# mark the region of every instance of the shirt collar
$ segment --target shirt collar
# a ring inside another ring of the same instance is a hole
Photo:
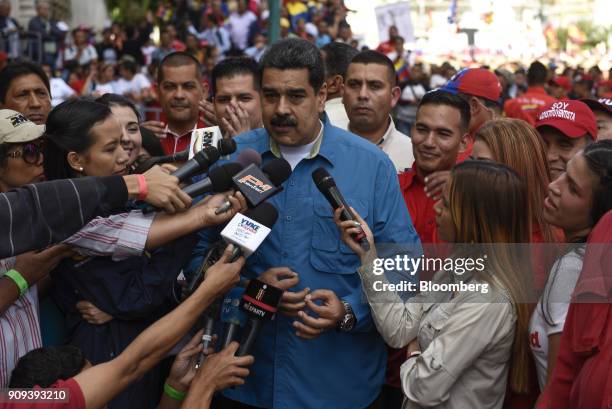
[[[320,119],[319,122],[321,127],[315,143],[311,149],[307,159],[313,158],[320,154],[325,157],[330,161],[328,153],[324,153],[322,148],[326,145],[325,141],[330,138],[325,138],[325,134],[328,133],[329,125],[324,124]],[[272,154],[278,158],[282,157],[278,143],[269,135],[269,150]]]
[[[532,87],[528,87],[527,91],[525,92],[530,93],[543,94],[548,95],[544,87],[538,86],[534,86]]]
[[[381,147],[386,144],[390,143],[390,142],[393,138],[396,128],[394,124],[394,122],[391,116],[389,114],[389,121],[390,119],[389,125],[385,133],[382,138],[377,144],[380,148]]]
[[[175,138],[181,138],[188,135],[191,135],[196,129],[203,128],[206,126],[201,120],[198,120],[191,131],[189,131],[181,135],[175,132],[170,129],[168,124],[166,124],[166,126],[164,130],[164,134],[167,138],[167,136],[171,136]]]

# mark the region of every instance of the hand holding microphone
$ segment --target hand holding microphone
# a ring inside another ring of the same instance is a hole
[[[366,251],[355,238],[364,233],[368,242],[372,244],[374,243],[373,235],[368,225],[353,208],[349,208],[355,217],[355,220],[342,220],[342,214],[343,208],[339,207],[334,212],[334,220],[340,231],[342,240],[360,257],[364,264],[366,256],[370,257],[372,256],[376,257],[376,248],[372,245],[370,251]]]
[[[324,168],[320,167],[313,172],[312,175],[313,180],[319,191],[323,194],[334,210],[341,208],[340,211],[340,220],[345,221],[352,221],[355,228],[359,227],[354,223],[359,223],[358,222],[350,207],[346,202],[336,185],[335,181],[331,176]],[[370,245],[364,231],[361,229],[354,232],[351,236],[361,247],[366,252],[370,250]]]

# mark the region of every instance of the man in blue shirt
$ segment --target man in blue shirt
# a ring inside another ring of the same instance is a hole
[[[239,151],[250,147],[261,154],[264,164],[275,157],[283,157],[291,164],[293,171],[282,192],[269,200],[279,210],[279,218],[266,240],[246,263],[247,278],[257,278],[285,290],[278,314],[273,321],[265,323],[252,350],[255,361],[245,385],[224,392],[223,408],[358,409],[368,408],[376,399],[383,385],[386,359],[385,345],[371,319],[369,307],[362,295],[361,283],[356,270],[360,264],[356,255],[341,242],[331,206],[317,189],[310,175],[320,166],[331,174],[346,200],[372,227],[376,243],[412,245],[411,256],[419,257],[422,249],[401,195],[395,169],[389,158],[373,144],[318,119],[324,111],[326,92],[322,60],[316,47],[303,39],[287,39],[274,44],[263,58],[261,86],[263,128],[244,133],[235,138]],[[205,231],[198,250],[200,256],[214,239],[211,231]]]

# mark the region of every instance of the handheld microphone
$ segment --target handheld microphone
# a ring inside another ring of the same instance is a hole
[[[241,308],[249,317],[245,335],[243,336],[238,350],[235,356],[243,356],[248,354],[254,342],[263,323],[272,319],[276,312],[284,291],[280,289],[262,282],[256,279],[252,279],[246,289],[242,297]]]
[[[220,317],[222,323],[226,324],[226,327],[222,344],[221,343],[221,348],[227,347],[230,343],[236,339],[238,330],[246,324],[247,318],[240,308],[240,302],[245,289],[241,287],[234,287],[225,297],[222,303]]]
[[[216,192],[218,193],[228,191],[232,186],[232,176],[241,171],[242,167],[240,164],[231,162],[215,168],[210,171],[207,178],[203,179],[184,188],[183,191],[193,198],[208,192]],[[155,206],[149,205],[142,210],[143,214],[161,210]]]
[[[220,128],[217,126],[210,126],[212,127],[200,128],[196,129],[192,132],[190,140],[189,159],[191,159],[196,153],[200,151],[206,146],[220,147],[220,141],[224,139],[221,132]],[[224,154],[230,154],[228,153],[221,153]]]
[[[155,165],[158,164],[172,163],[179,162],[183,162],[187,161],[189,155],[189,151],[187,148],[186,150],[172,154],[163,156],[152,157],[148,159],[144,162],[138,165],[135,169],[133,173],[136,174],[141,174],[145,172]]]
[[[235,215],[221,232],[221,236],[225,242],[233,244],[235,248],[229,261],[232,262],[242,255],[248,257],[253,254],[269,234],[278,217],[278,213],[275,207],[269,203],[265,202],[252,209],[249,209],[244,215],[239,213]]]
[[[328,172],[324,168],[320,167],[315,170],[312,174],[313,180],[319,191],[323,194],[334,210],[342,206],[343,208],[340,218],[343,221],[348,220],[357,221],[349,206],[344,199],[337,187],[334,180]],[[365,234],[362,229],[361,232],[352,235],[353,239],[358,242],[364,251],[369,251],[370,247]]]
[[[184,188],[183,191],[192,197],[196,197],[205,193],[212,192],[224,192],[228,190],[232,187],[232,177],[243,169],[239,163],[230,162],[221,166],[216,167],[208,172],[208,177],[190,185]]]
[[[260,169],[254,165],[245,167],[243,171],[233,177],[234,181],[236,187],[240,190],[247,200],[249,207],[254,207],[283,190],[281,185],[288,179],[292,172],[290,164],[284,159],[280,158],[275,158],[267,163]],[[215,211],[216,214],[220,214],[228,210],[231,206],[228,200]]]
[[[262,203],[261,205],[242,214],[236,214],[221,233],[222,240],[212,247],[201,266],[193,277],[188,288],[192,293],[202,280],[208,268],[218,261],[224,251],[225,243],[232,243],[235,247],[229,262],[233,262],[243,254],[248,257],[257,249],[270,232],[278,217],[278,213],[275,207],[268,203]],[[218,314],[219,303],[215,301],[206,315],[202,341],[204,348],[205,352],[212,340],[215,319]],[[204,356],[201,352],[196,363],[197,369],[200,365]]]
[[[246,257],[250,256],[261,244],[270,232],[278,217],[278,213],[275,207],[268,203],[264,203],[253,209],[249,209],[243,214],[237,213],[221,232],[221,240],[215,243],[210,249],[200,267],[196,272],[191,279],[188,286],[188,293],[192,294],[202,281],[207,269],[218,261],[223,253],[226,244],[234,244],[234,250],[230,258],[229,262],[233,262],[242,255]]]
[[[210,146],[206,146],[191,159],[181,167],[170,174],[176,176],[179,180],[181,182],[202,171],[206,171],[214,163],[219,159],[220,155],[219,151],[214,147]]]

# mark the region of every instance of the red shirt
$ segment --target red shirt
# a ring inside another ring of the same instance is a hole
[[[425,186],[423,181],[416,173],[414,167],[399,174],[399,178],[400,188],[411,217],[415,229],[423,244],[429,244],[434,242],[435,232],[436,226],[435,221],[434,200],[426,196],[424,190]],[[400,371],[400,366],[406,359],[406,348],[396,349],[392,348],[388,348],[388,355],[386,379],[386,384],[396,388],[401,388]]]
[[[523,95],[509,100],[504,105],[504,111],[507,117],[525,120],[533,126],[534,126],[537,120],[537,115],[540,109],[544,106],[557,101],[554,97],[548,95],[543,87],[529,87]]]
[[[85,409],[86,407],[84,396],[79,384],[72,378],[65,381],[59,380],[48,388],[61,389],[68,389],[67,393],[68,399],[67,403],[54,402],[44,403],[0,403],[0,409]],[[39,389],[37,386],[35,389]]]
[[[555,409],[602,409],[612,407],[612,305],[608,303],[587,303],[572,303],[569,308],[562,335],[556,363],[550,384],[536,409],[550,408]]]
[[[166,137],[161,139],[160,140],[165,155],[168,155],[183,151],[189,148],[191,137],[193,130],[191,130],[184,134],[179,136],[167,128],[166,129]],[[199,119],[194,129],[204,128],[207,125]]]
[[[404,200],[409,211],[415,229],[420,238],[421,242],[425,244],[434,242],[433,238],[435,233],[435,221],[434,200],[426,196],[424,189],[425,187],[424,181],[417,175],[416,171],[414,167],[398,175],[400,186]]]

